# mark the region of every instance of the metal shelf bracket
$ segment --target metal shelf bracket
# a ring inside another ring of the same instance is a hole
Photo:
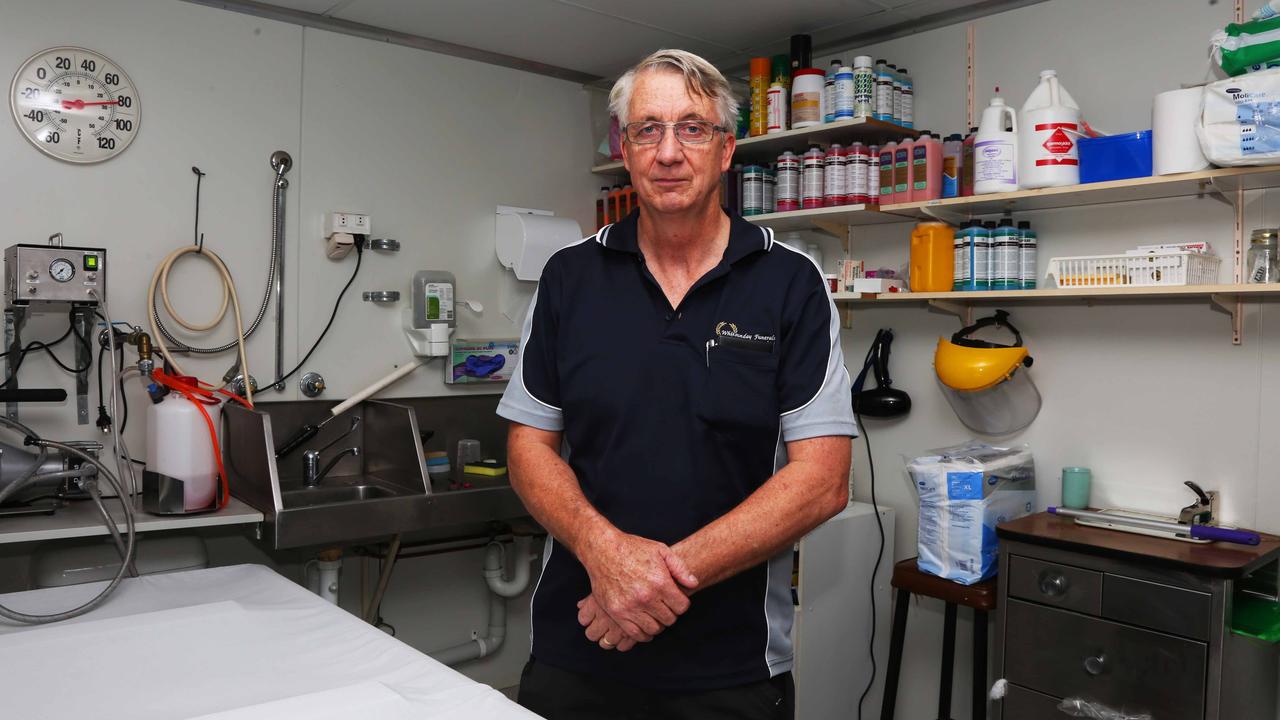
[[[929,300],[928,304],[931,309],[938,312],[955,316],[960,319],[963,325],[967,326],[973,324],[973,306],[964,303],[946,300]]]
[[[957,226],[970,218],[967,215],[933,207],[923,206],[920,211],[931,218]]]
[[[1232,345],[1242,345],[1243,299],[1238,295],[1214,294],[1209,297],[1211,309],[1220,311],[1230,316],[1232,325]]]

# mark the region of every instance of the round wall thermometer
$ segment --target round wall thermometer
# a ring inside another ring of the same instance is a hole
[[[137,90],[128,76],[118,65],[99,53],[79,47],[58,47],[39,52],[24,62],[15,75],[11,86],[10,103],[13,116],[20,131],[36,148],[55,158],[74,163],[95,163],[111,159],[129,146],[139,129],[141,107]]]

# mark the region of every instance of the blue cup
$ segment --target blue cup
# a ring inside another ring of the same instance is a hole
[[[1089,507],[1091,479],[1091,469],[1086,467],[1064,467],[1062,471],[1061,492],[1061,505],[1066,508],[1083,510]]]

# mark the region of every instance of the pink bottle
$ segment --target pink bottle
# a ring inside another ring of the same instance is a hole
[[[913,170],[913,160],[916,141],[908,136],[899,141],[893,155],[893,190],[895,203],[908,203],[913,201],[913,187],[914,183]]]
[[[881,206],[896,203],[895,183],[894,179],[895,175],[894,161],[897,145],[891,141],[879,147],[879,156],[878,171],[880,187],[879,191],[878,202]]]
[[[911,181],[913,201],[935,200],[941,198],[942,143],[940,137],[928,131],[923,131],[913,148]]]

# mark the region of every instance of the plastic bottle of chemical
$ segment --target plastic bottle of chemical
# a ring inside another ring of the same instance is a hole
[[[895,187],[895,157],[897,150],[897,144],[892,141],[880,146],[878,174],[879,178],[879,202],[880,206],[896,203],[897,199]]]
[[[789,128],[787,122],[788,102],[788,91],[781,83],[773,82],[767,92],[767,120],[766,133],[771,134],[785,131]]]
[[[764,192],[764,213],[771,213],[776,211],[776,170],[774,166],[766,170]]]
[[[197,405],[195,401],[175,392],[164,397],[160,402],[148,405],[146,409],[146,455],[147,469],[182,481],[183,508],[186,512],[209,508],[214,502],[217,495],[218,467],[214,450],[220,425],[221,404],[217,403]],[[210,424],[205,418],[206,412],[215,432],[210,433]]]
[[[846,198],[847,204],[869,204],[868,183],[868,175],[870,164],[870,157],[867,147],[856,141],[848,150]]]
[[[954,258],[953,263],[953,291],[959,291],[966,290],[965,286],[969,279],[969,267],[970,241],[973,235],[968,231],[972,228],[973,221],[963,221],[955,231],[953,245]]]
[[[1037,278],[1038,254],[1038,241],[1036,233],[1032,230],[1028,221],[1020,221],[1018,225],[1020,240],[1019,265],[1020,285],[1021,289],[1035,289]]]
[[[893,64],[888,64],[891,75],[892,100],[891,121],[896,124],[902,125],[902,117],[903,83],[900,70]]]
[[[739,164],[728,169],[722,177],[723,205],[729,213],[742,215],[742,180],[743,166]]]
[[[912,150],[912,201],[933,200],[941,198],[942,154],[942,143],[939,135],[924,130]]]
[[[875,64],[875,102],[874,119],[889,122],[893,121],[893,76],[885,59],[876,59]]]
[[[824,198],[825,155],[819,147],[813,146],[802,156],[801,165],[801,207],[806,209],[823,207]]]
[[[993,220],[982,224],[978,236],[978,249],[975,255],[974,277],[979,290],[990,290],[993,273],[992,262],[992,255],[994,236],[997,225]],[[982,255],[981,260],[977,259],[978,254]]]
[[[996,290],[1021,289],[1021,270],[1020,265],[1021,237],[1019,231],[1011,217],[1005,216],[999,223],[993,233],[991,255],[991,289]]]
[[[1045,70],[1040,73],[1040,82],[1021,109],[1018,153],[1019,163],[1018,181],[1021,188],[1028,189],[1065,186],[1079,184],[1079,157],[1078,140],[1082,134],[1079,106],[1060,84],[1055,70]]]
[[[836,78],[842,64],[842,60],[834,59],[825,75],[824,82],[824,103],[823,122],[828,123],[833,122],[835,118],[836,94]]]
[[[750,136],[757,136],[765,134],[767,127],[767,94],[769,86],[770,59],[766,57],[756,57],[751,59],[749,64]]]
[[[613,222],[617,222],[626,216],[623,212],[623,195],[621,185],[614,184],[610,190],[608,200],[608,210]]]
[[[781,212],[797,210],[801,209],[801,158],[788,149],[784,151],[777,161],[776,177],[776,211]]]
[[[916,143],[914,139],[909,137],[905,137],[899,140],[893,156],[894,177],[893,182],[893,188],[896,203],[907,203],[913,201],[913,153]]]
[[[864,118],[872,117],[874,113],[875,89],[875,75],[872,65],[872,60],[870,56],[857,56],[854,61],[853,72],[854,96],[854,116]]]
[[[942,164],[942,178],[941,197],[946,198],[958,197],[960,190],[960,180],[964,147],[963,139],[960,134],[951,134],[945,138],[943,143]]]
[[[880,191],[880,147],[873,145],[868,148],[868,156],[866,180],[864,187],[864,191],[868,199],[867,203],[874,206],[878,206],[880,201],[879,197]]]
[[[608,211],[608,206],[609,188],[606,186],[601,186],[599,194],[596,199],[596,211],[597,231],[610,222]]]
[[[907,67],[900,68],[900,75],[902,83],[902,100],[901,123],[905,128],[913,128],[914,100],[914,91],[913,82],[909,75]]]
[[[978,128],[972,127],[963,139],[960,168],[960,197],[968,197],[974,195],[974,145]]]
[[[791,97],[791,129],[821,125],[823,118],[824,72],[819,68],[802,68],[794,71],[792,80]]]
[[[855,115],[854,109],[855,103],[854,73],[852,68],[843,65],[837,70],[834,96],[835,102],[834,119],[838,121],[852,119]]]
[[[978,195],[1014,191],[1018,190],[1018,147],[1017,118],[1013,108],[1007,106],[1002,98],[996,96],[984,111],[974,145],[974,193]],[[1006,129],[1012,123],[1012,130]]]
[[[845,150],[840,144],[832,144],[829,148],[824,160],[823,207],[836,207],[846,204],[847,186],[847,155]]]
[[[748,165],[743,168],[742,175],[742,213],[743,217],[765,214],[765,179],[766,169],[759,165]]]

